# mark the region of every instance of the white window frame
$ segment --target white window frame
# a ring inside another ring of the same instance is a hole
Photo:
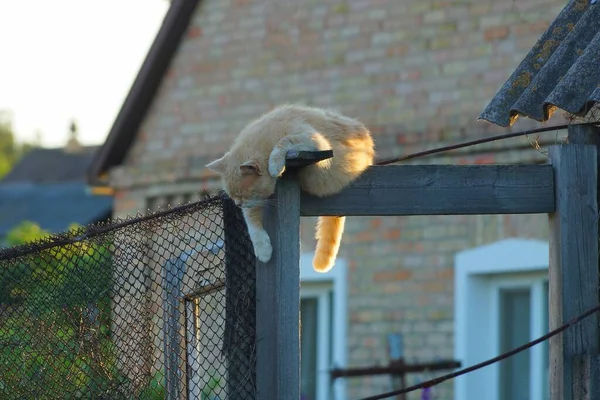
[[[506,286],[517,287],[529,283],[532,290],[532,302],[539,302],[541,286],[540,281],[548,276],[549,254],[549,242],[533,239],[512,238],[460,252],[455,255],[455,302],[454,306],[455,334],[454,354],[456,359],[462,362],[464,368],[498,355],[498,311],[499,291]],[[477,371],[458,377],[455,381],[454,396],[456,400],[471,400],[485,394],[486,399],[497,400],[499,371],[497,363]],[[539,327],[543,316],[533,314],[532,335],[540,336]],[[538,371],[543,367],[535,361],[531,365],[532,371]],[[539,345],[531,349],[535,353],[543,351]],[[537,309],[541,309],[541,304],[536,304]],[[543,387],[541,383],[532,387]]]
[[[314,253],[302,253],[300,259],[300,279],[301,283],[300,292],[301,297],[314,298],[316,297],[321,300],[318,304],[318,318],[324,322],[326,318],[330,318],[331,324],[319,323],[317,337],[330,337],[326,327],[331,326],[332,346],[332,357],[331,364],[327,364],[329,350],[329,340],[318,340],[317,347],[318,351],[317,364],[317,400],[332,400],[329,396],[331,387],[335,399],[345,399],[346,389],[344,379],[336,379],[331,386],[330,371],[333,367],[346,368],[347,306],[347,264],[344,259],[338,258],[333,268],[325,274],[314,271],[312,264]],[[331,320],[328,292],[333,292],[333,307],[335,314]]]

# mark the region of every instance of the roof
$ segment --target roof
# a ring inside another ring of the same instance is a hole
[[[510,126],[521,115],[543,122],[549,119],[556,107],[575,115],[584,116],[600,99],[600,75],[597,71],[600,50],[600,2],[585,0],[571,0],[565,7],[480,115],[479,118],[501,126]]]
[[[9,183],[0,185],[0,236],[5,236],[8,231],[24,221],[30,221],[39,224],[42,228],[51,232],[57,232],[66,230],[73,223],[85,225],[103,220],[111,216],[112,204],[112,196],[100,196],[91,194],[86,181],[48,184],[18,183]]]
[[[86,177],[85,172],[88,168],[91,162],[97,146],[91,146],[89,147],[83,147],[79,152],[68,152],[61,148],[52,149],[42,148],[34,149],[26,154],[12,169],[2,180],[0,183],[25,182],[45,183],[75,181],[85,181]]]
[[[122,163],[150,106],[174,55],[194,13],[194,11],[200,0],[172,0],[163,22],[151,47],[113,124],[105,142],[94,158],[87,172],[89,182],[93,184],[98,182],[101,176],[112,167]]]

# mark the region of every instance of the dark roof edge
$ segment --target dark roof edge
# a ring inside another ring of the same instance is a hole
[[[110,167],[120,164],[124,159],[143,119],[150,106],[175,53],[183,36],[187,29],[196,7],[200,0],[173,0],[164,18],[161,26],[118,114],[103,145],[98,149],[87,172],[88,182],[93,185],[100,184],[100,176],[106,172]]]

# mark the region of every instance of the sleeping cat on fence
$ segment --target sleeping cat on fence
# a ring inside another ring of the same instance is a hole
[[[372,164],[375,155],[374,144],[369,131],[362,123],[333,111],[298,105],[282,105],[251,122],[241,131],[228,152],[221,158],[209,163],[206,167],[222,176],[225,191],[242,209],[256,257],[263,262],[270,260],[272,253],[270,239],[262,224],[262,212],[266,199],[274,193],[277,178],[284,172],[286,153],[290,150],[306,151],[333,150],[333,158],[300,169],[298,176],[300,186],[303,191],[321,197],[336,194],[348,185]],[[325,272],[331,269],[337,256],[344,228],[345,216],[320,216],[318,222],[316,232],[317,245],[313,262],[315,271]]]

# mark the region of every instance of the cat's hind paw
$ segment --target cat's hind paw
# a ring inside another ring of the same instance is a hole
[[[257,259],[264,263],[268,262],[271,258],[272,254],[272,246],[268,234],[264,231],[257,231],[252,241],[253,241],[254,252]]]

